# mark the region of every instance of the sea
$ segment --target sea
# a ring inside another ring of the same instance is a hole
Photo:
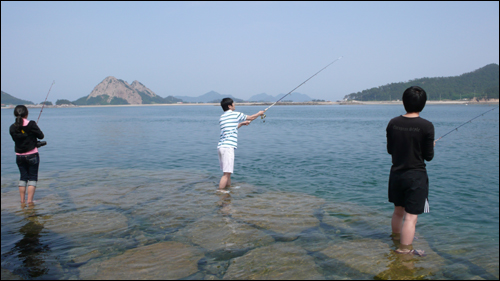
[[[18,186],[19,172],[15,161],[14,144],[8,131],[14,120],[13,109],[1,109],[1,261],[2,279],[176,279],[190,280],[255,279],[499,279],[499,105],[427,105],[420,116],[434,123],[436,138],[448,134],[436,143],[434,159],[428,163],[430,213],[419,215],[413,247],[425,251],[425,256],[401,255],[394,252],[399,243],[391,239],[391,218],[394,204],[388,202],[388,182],[391,160],[386,148],[386,127],[390,119],[405,113],[402,104],[394,105],[323,105],[275,106],[266,112],[267,116],[239,129],[234,172],[229,194],[216,192],[221,175],[216,148],[220,132],[218,120],[223,111],[219,106],[207,105],[44,108],[38,123],[45,136],[46,146],[39,148],[40,158],[39,179],[33,206],[20,205]],[[235,110],[250,115],[264,109],[258,106],[239,106]],[[41,109],[31,107],[28,119],[36,121]]]

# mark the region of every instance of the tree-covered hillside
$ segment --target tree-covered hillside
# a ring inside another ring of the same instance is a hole
[[[1,91],[1,102],[2,104],[11,105],[19,105],[24,104],[22,105],[30,104],[34,104],[33,102],[20,99],[14,97],[9,94],[5,93],[6,92]]]
[[[407,82],[393,83],[346,95],[344,99],[363,101],[392,100],[401,99],[404,90],[411,86],[420,86],[426,91],[429,100],[455,100],[467,98],[468,99],[475,97],[481,99],[499,98],[499,64],[490,64],[472,72],[466,73],[459,76],[449,77],[426,78],[415,79]]]

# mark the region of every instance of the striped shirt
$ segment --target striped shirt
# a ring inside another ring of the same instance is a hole
[[[247,120],[247,115],[242,113],[230,110],[226,110],[221,116],[219,122],[221,128],[220,139],[217,147],[232,147],[236,149],[237,147],[238,124],[243,121]]]

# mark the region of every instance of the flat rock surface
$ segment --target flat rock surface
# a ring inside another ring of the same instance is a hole
[[[232,260],[228,269],[223,278],[225,280],[242,279],[249,280],[323,280],[324,276],[318,271],[320,267],[315,264],[313,257],[309,256],[305,250],[289,243],[278,243],[253,250],[242,256]]]
[[[191,224],[182,230],[180,234],[182,236],[188,237],[193,243],[197,244],[209,251],[221,250],[236,250],[256,247],[270,244],[275,241],[272,237],[257,229],[244,223],[240,223],[228,217],[225,217],[218,215],[207,216]]]
[[[162,242],[125,251],[123,254],[116,256],[104,261],[97,261],[80,267],[80,279],[106,279],[111,280],[115,279],[130,280],[140,279],[142,280],[157,279],[170,280],[183,278],[198,272],[198,262],[203,256],[200,250],[195,247],[177,242]]]
[[[319,221],[314,215],[315,210],[321,207],[324,203],[323,199],[305,194],[295,193],[268,192],[264,194],[260,194],[240,200],[234,200],[231,213],[232,217],[271,231],[276,233],[286,240],[292,240],[298,237],[300,233],[306,229],[319,226]]]

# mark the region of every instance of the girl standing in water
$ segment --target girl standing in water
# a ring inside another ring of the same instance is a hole
[[[20,173],[19,189],[20,193],[21,203],[24,204],[25,200],[26,186],[28,191],[28,204],[33,204],[33,200],[38,178],[38,171],[40,159],[37,147],[37,143],[38,139],[43,139],[44,135],[35,121],[31,121],[27,120],[28,114],[28,110],[26,106],[22,105],[18,105],[14,110],[14,114],[16,118],[16,122],[10,126],[10,134],[15,144],[16,160]]]

